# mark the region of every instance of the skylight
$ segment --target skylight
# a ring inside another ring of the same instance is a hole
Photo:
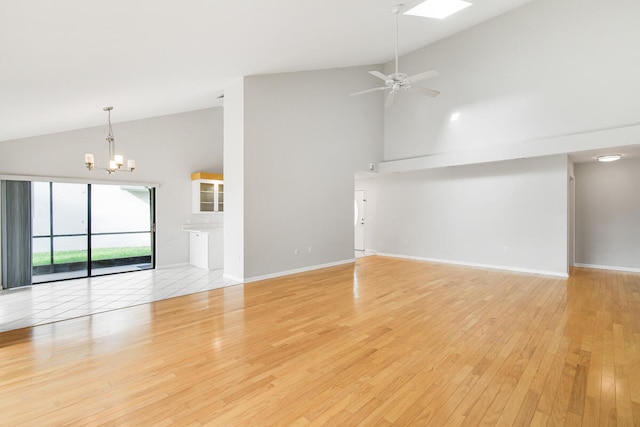
[[[427,0],[423,2],[403,13],[409,15],[417,16],[440,19],[443,19],[471,5],[471,3],[460,0]]]

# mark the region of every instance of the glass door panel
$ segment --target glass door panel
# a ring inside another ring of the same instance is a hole
[[[32,186],[33,210],[33,283],[79,277],[84,277],[88,276],[87,197],[88,185],[84,184],[34,182]]]
[[[53,241],[51,235],[51,183],[47,182],[32,182],[32,249],[33,281],[37,281],[37,275],[40,275],[53,272]]]
[[[217,191],[218,197],[218,206],[217,211],[219,212],[223,212],[224,210],[224,184],[219,182],[218,187],[218,193]]]
[[[144,187],[132,186],[91,185],[91,258],[92,276],[121,272],[153,268],[152,253],[153,244],[152,239],[152,204],[151,189]]]

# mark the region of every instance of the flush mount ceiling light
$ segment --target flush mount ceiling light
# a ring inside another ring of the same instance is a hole
[[[443,19],[471,5],[471,3],[460,0],[427,0],[423,2],[403,13],[406,14],[416,16],[440,19]]]
[[[596,157],[596,159],[600,162],[611,162],[619,160],[622,158],[622,155],[618,154],[615,154],[611,155],[604,155]]]
[[[115,145],[110,117],[113,106],[108,106],[103,108],[103,111],[108,111],[108,136],[105,138],[108,144],[109,162],[109,166],[104,168],[97,168],[97,169],[104,170],[110,174],[117,172],[133,172],[135,168],[135,160],[131,159],[128,160],[126,169],[121,169],[124,163],[124,159],[122,155],[116,154]],[[85,154],[85,165],[90,170],[96,169],[94,159],[94,154]]]

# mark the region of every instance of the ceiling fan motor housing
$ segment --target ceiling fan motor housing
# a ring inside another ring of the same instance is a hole
[[[393,105],[396,93],[403,89],[407,92],[411,91],[414,83],[430,78],[434,77],[440,74],[434,69],[413,75],[410,77],[404,73],[400,73],[398,69],[398,16],[404,5],[402,4],[396,4],[391,10],[396,16],[396,35],[395,58],[395,72],[387,76],[378,70],[368,72],[370,74],[384,81],[384,86],[381,86],[353,93],[350,95],[360,95],[366,93],[387,90],[391,91],[385,103],[386,108]],[[416,86],[414,93],[431,97],[437,97],[440,92],[435,90]]]

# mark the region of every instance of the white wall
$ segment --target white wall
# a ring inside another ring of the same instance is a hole
[[[244,215],[245,162],[244,155],[244,77],[236,81],[225,89],[224,126],[224,147],[225,181],[224,208],[225,212],[224,231],[224,275],[233,280],[242,281],[244,277],[244,256],[245,248]]]
[[[366,73],[371,66],[349,68],[248,77],[244,78],[244,236],[225,234],[225,240],[244,238],[244,271],[241,279],[249,280],[353,259],[353,179],[355,170],[366,170],[370,162],[381,160],[383,111],[381,95],[351,97],[347,94],[375,85],[375,79]],[[225,146],[232,142],[225,140]]]
[[[394,108],[387,110],[385,116],[385,160],[389,160],[463,151],[486,155],[490,146],[498,160],[503,146],[518,147],[521,153],[515,152],[513,158],[528,156],[531,147],[544,142],[544,138],[611,128],[640,123],[640,80],[636,77],[640,65],[640,49],[636,48],[640,35],[640,2],[632,0],[536,0],[519,8],[451,37],[400,58],[400,70],[410,75],[431,68],[439,69],[441,75],[419,84],[442,91],[438,98],[433,99],[401,93]],[[638,141],[612,138],[605,134],[597,139],[601,146],[634,144]],[[548,145],[540,155],[552,154],[558,143]],[[460,118],[452,124],[449,120],[452,112],[460,112]],[[401,21],[416,18],[401,15]]]
[[[640,271],[640,194],[638,190],[640,179],[640,158],[622,160],[612,163],[602,163],[592,162],[575,164],[576,190],[576,265],[629,269]]]
[[[181,230],[181,225],[195,218],[191,213],[191,190],[190,173],[198,171],[222,172],[223,126],[223,116],[222,107],[122,123],[117,122],[117,108],[112,114],[114,134],[117,148],[126,158],[135,158],[137,168],[134,174],[120,173],[111,176],[98,171],[89,172],[84,166],[84,154],[90,151],[94,154],[98,165],[106,161],[108,156],[105,138],[105,126],[90,128],[43,136],[0,142],[0,175],[20,175],[65,179],[81,182],[114,182],[155,183],[160,184],[156,194],[157,232],[157,264],[161,266],[188,262],[188,234]]]
[[[387,175],[378,178],[378,195],[377,248],[379,253],[466,264],[560,275],[567,275],[567,156],[548,157]]]

